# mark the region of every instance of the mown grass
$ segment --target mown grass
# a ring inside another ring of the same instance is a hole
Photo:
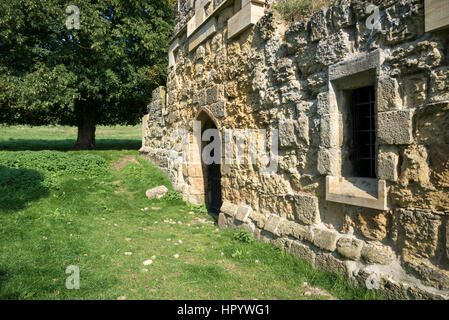
[[[32,127],[26,126],[4,126],[0,125],[0,150],[20,151],[21,150],[57,150],[64,151],[71,150],[76,142],[77,132],[77,128],[73,127],[61,126]],[[141,144],[141,126],[136,126],[132,127],[126,126],[98,126],[96,130],[96,146],[98,150],[114,150],[131,149],[136,150],[140,148]]]
[[[0,146],[4,149],[22,150],[59,149],[50,151],[0,151],[0,299],[116,299],[121,296],[130,299],[325,299],[326,297],[304,295],[303,283],[326,289],[334,297],[340,299],[370,299],[379,298],[368,291],[351,287],[341,276],[315,270],[305,262],[291,256],[274,246],[253,241],[247,235],[235,230],[218,230],[215,221],[203,209],[184,202],[172,191],[164,198],[150,201],[145,197],[145,190],[163,184],[171,190],[170,180],[146,160],[139,158],[136,149],[140,144],[140,128],[105,128],[98,137],[99,143],[106,136],[109,142],[103,145],[120,146],[120,150],[101,150],[85,152],[69,151],[73,144],[64,141],[73,141],[73,131],[66,128],[35,128],[1,127]],[[64,272],[69,265],[79,266],[81,282],[79,290],[67,290],[65,284],[68,275]],[[138,163],[130,161],[123,166],[116,166],[123,159],[135,159]],[[123,134],[133,142],[128,145],[113,141],[123,141]],[[151,265],[142,265],[148,258],[153,261]]]

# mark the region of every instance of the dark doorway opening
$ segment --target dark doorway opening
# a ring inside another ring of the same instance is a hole
[[[206,208],[207,208],[209,212],[217,216],[220,212],[222,204],[221,169],[221,161],[215,162],[208,164],[204,163],[204,159],[202,159],[202,165],[204,181],[205,199]],[[214,122],[209,116],[202,114],[202,136],[206,130],[211,129],[219,130]],[[220,148],[210,150],[210,158],[217,158],[221,160],[221,154],[222,145],[221,142],[216,145]],[[210,141],[203,141],[202,143],[201,154],[205,146],[214,143],[214,137],[211,137]]]

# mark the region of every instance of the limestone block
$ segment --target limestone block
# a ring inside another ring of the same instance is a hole
[[[214,116],[218,119],[224,118],[226,115],[226,102],[227,101],[223,100],[215,103],[210,106],[211,111]]]
[[[430,86],[429,84],[430,93],[429,100],[434,103],[441,102],[449,102],[449,67],[443,67],[438,69],[431,73],[430,78]]]
[[[430,145],[431,144],[437,144],[448,143],[449,139],[449,122],[449,100],[446,102],[429,104],[417,111],[416,130],[417,131],[416,135],[419,143]]]
[[[322,8],[321,10],[317,12],[312,16],[310,25],[311,31],[311,41],[317,41],[327,36],[328,35],[326,18],[327,8]]]
[[[263,242],[266,243],[270,243],[277,238],[276,236],[271,233],[264,230],[261,230],[259,235],[259,239],[258,240]]]
[[[425,0],[425,31],[428,32],[435,30],[438,30],[446,28],[449,26],[449,3],[444,0]]]
[[[306,145],[309,145],[310,140],[309,139],[309,116],[303,113],[299,115],[297,122],[298,125],[297,130],[297,136],[300,142]]]
[[[147,114],[143,116],[142,121],[142,149],[146,147],[145,142],[146,142],[146,138],[148,134],[148,125],[149,115]]]
[[[277,246],[275,247],[280,247],[282,249],[288,249],[289,244],[289,240],[284,238],[275,238],[270,241],[272,245]]]
[[[441,290],[449,289],[449,271],[444,270],[440,269],[431,263],[427,260],[412,254],[404,254],[403,257],[404,264],[406,268],[418,274],[421,279],[428,284],[437,288]]]
[[[318,152],[317,167],[318,172],[323,175],[340,176],[342,167],[341,160],[342,159],[341,154],[341,148],[320,148]]]
[[[424,290],[418,286],[412,285],[408,288],[407,292],[408,296],[406,299],[419,300],[448,300],[449,298],[447,294],[435,293],[429,291]]]
[[[157,198],[159,199],[163,197],[168,191],[168,189],[164,186],[159,186],[154,188],[153,188],[146,191],[146,195],[149,200]]]
[[[449,187],[449,144],[436,144],[430,146],[431,173],[431,179],[433,184],[437,186],[445,187]]]
[[[190,37],[205,21],[213,12],[214,6],[211,0],[196,0],[195,3],[195,13],[193,17],[188,21],[187,26],[187,36]]]
[[[406,78],[403,85],[404,89],[404,107],[407,109],[414,108],[418,108],[423,107],[427,99],[428,84],[428,80],[424,74],[420,74],[418,75]]]
[[[364,54],[356,58],[338,63],[329,67],[329,80],[331,81],[354,75],[369,70],[376,69],[382,65],[383,61],[383,55],[380,49],[367,54]]]
[[[206,23],[195,32],[193,36],[189,39],[189,51],[191,52],[195,50],[199,45],[212,36],[216,33],[217,29],[217,21],[215,17],[213,17]]]
[[[206,103],[206,91],[205,89],[201,89],[194,93],[192,100],[192,103],[197,103],[200,107],[205,105]]]
[[[220,229],[223,229],[228,227],[228,223],[226,215],[222,212],[219,214],[218,221],[218,225]]]
[[[264,228],[265,224],[267,221],[267,216],[256,211],[252,211],[250,214],[249,218],[253,221],[256,226],[261,229]]]
[[[278,228],[278,231],[281,236],[285,236],[292,237],[296,239],[311,242],[313,241],[313,235],[310,227],[309,226],[305,226],[289,220],[283,219],[281,223]]]
[[[224,96],[224,86],[222,85],[214,85],[206,90],[206,97],[207,95],[206,103],[207,105],[211,105],[221,100],[223,100]]]
[[[185,167],[187,167],[187,175],[190,177],[200,177],[200,179],[203,175],[202,168],[201,164],[189,164]]]
[[[292,241],[288,250],[291,254],[297,257],[306,261],[313,266],[315,265],[315,261],[316,255],[314,251],[308,246],[303,244],[298,241]]]
[[[368,239],[373,240],[381,241],[385,240],[388,236],[389,231],[391,225],[392,215],[391,211],[380,211],[372,209],[361,209],[358,213],[356,217],[354,226],[357,233]]]
[[[397,181],[398,177],[399,156],[398,152],[394,147],[382,146],[379,148],[378,161],[377,178],[390,181]]]
[[[419,210],[411,210],[399,209],[396,214],[398,219],[395,222],[399,232],[398,245],[406,249],[410,252],[416,253],[423,257],[432,258],[437,253],[439,237],[439,229],[441,225],[441,218],[429,211]]]
[[[430,178],[430,170],[428,160],[429,157],[427,147],[420,145],[412,145],[403,150],[402,161],[402,165],[400,179],[401,182],[406,184],[415,182],[424,185],[428,185]]]
[[[327,92],[322,92],[324,93],[319,93],[317,97],[317,113],[320,115],[333,114],[338,113],[338,105],[335,103],[330,104],[329,97],[329,93]]]
[[[337,243],[338,240],[340,236],[337,232],[322,228],[313,228],[313,244],[319,248],[329,251],[335,251]]]
[[[161,100],[163,105],[164,103],[165,105],[166,88],[163,86],[159,86],[159,87],[154,90],[153,89],[152,95],[152,99],[155,100]]]
[[[380,143],[395,145],[407,145],[413,143],[413,136],[412,132],[413,126],[412,122],[413,118],[413,110],[401,110],[399,111],[382,112],[378,113],[378,117],[377,136]]]
[[[250,222],[241,223],[237,222],[235,226],[236,226],[236,228],[248,231],[249,233],[254,234],[254,233],[256,229],[255,225],[252,222],[248,221]]]
[[[238,206],[230,202],[226,201],[224,201],[221,208],[221,212],[222,212],[227,215],[233,217],[235,216],[237,209]]]
[[[273,214],[271,214],[268,218],[266,223],[264,227],[264,230],[276,235],[279,235],[278,230],[278,226],[280,225],[281,221],[281,217],[277,215]]]
[[[205,192],[204,179],[200,177],[189,177],[188,182],[189,180],[190,190],[191,194],[195,194],[197,195],[199,194],[203,194],[203,196]]]
[[[294,215],[296,220],[302,223],[307,224],[314,224],[319,223],[320,219],[319,215],[318,198],[314,196],[303,194],[296,194],[293,196],[294,200]]]
[[[446,256],[449,260],[449,220],[447,220],[446,225],[446,238],[445,236],[446,240]]]
[[[383,112],[397,110],[402,109],[403,103],[402,99],[400,94],[398,81],[394,78],[388,77],[384,77],[379,79],[376,93],[377,95],[377,104],[378,112]],[[410,107],[415,107],[414,105]]]
[[[253,209],[249,206],[247,205],[238,205],[235,216],[236,221],[245,222],[247,221],[252,210]]]
[[[279,135],[280,145],[282,148],[297,147],[303,146],[309,144],[309,122],[307,116],[301,116],[298,120],[288,119],[279,123]]]
[[[334,113],[330,114],[323,115],[321,119],[320,140],[322,147],[330,148],[334,148],[341,147],[343,140],[343,122],[341,114]]]
[[[247,29],[248,28],[257,23],[264,14],[264,1],[242,0],[242,9],[238,12],[228,20],[228,39],[231,39]]]
[[[360,259],[362,247],[363,247],[363,241],[353,238],[347,237],[343,237],[338,240],[337,245],[337,252],[343,256],[351,260],[357,261]]]
[[[394,255],[393,251],[390,247],[377,243],[365,243],[362,249],[361,254],[362,258],[364,259],[366,263],[371,264],[375,264],[388,265],[392,263],[394,259]]]
[[[338,273],[342,275],[346,275],[347,273],[347,268],[344,262],[338,259],[331,254],[327,253],[319,253],[316,255],[315,262],[315,267],[321,270],[327,271],[329,272]]]
[[[351,1],[340,1],[338,5],[332,7],[332,21],[334,26],[339,29],[340,28],[345,28],[353,26],[356,22],[356,19],[351,7]]]

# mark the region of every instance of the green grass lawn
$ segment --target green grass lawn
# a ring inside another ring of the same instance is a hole
[[[218,230],[216,223],[203,209],[184,202],[172,190],[162,199],[149,201],[145,195],[145,190],[162,184],[171,189],[170,181],[155,167],[146,160],[139,157],[137,150],[140,145],[140,127],[102,127],[97,130],[97,142],[100,150],[85,152],[69,151],[75,142],[76,132],[74,128],[58,127],[29,128],[25,127],[0,127],[0,299],[116,299],[120,297],[131,299],[327,299],[309,287],[326,289],[336,299],[371,299],[378,298],[371,292],[350,287],[340,276],[315,270],[306,263],[271,245],[255,242],[239,230]],[[80,271],[80,290],[66,289],[66,266],[77,265]],[[152,264],[144,265],[146,260],[152,260]]]

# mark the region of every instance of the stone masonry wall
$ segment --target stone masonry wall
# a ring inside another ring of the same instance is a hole
[[[255,26],[246,29],[235,37],[228,39],[229,20],[242,9],[231,1],[213,1],[215,28],[193,51],[184,27],[195,14],[195,0],[179,0],[174,41],[179,45],[168,73],[167,90],[160,88],[155,91],[145,119],[142,153],[167,173],[187,201],[202,203],[193,190],[193,169],[183,162],[179,142],[171,140],[171,133],[178,128],[193,132],[193,123],[202,111],[210,115],[220,129],[279,129],[279,164],[277,172],[268,176],[260,174],[262,163],[222,165],[222,207],[218,222],[221,227],[238,227],[248,229],[257,239],[281,245],[318,268],[343,273],[355,284],[365,285],[372,279],[374,288],[394,299],[447,299],[449,295],[449,37],[447,31],[424,32],[424,0],[394,0],[372,1],[379,8],[381,29],[367,28],[366,1],[341,0],[331,7],[322,9],[309,19],[287,26],[274,11],[268,10]],[[372,83],[376,89],[377,179],[366,182],[353,179],[350,154],[347,148],[347,113],[344,97],[347,90]],[[373,184],[377,196],[358,195],[359,184]]]

